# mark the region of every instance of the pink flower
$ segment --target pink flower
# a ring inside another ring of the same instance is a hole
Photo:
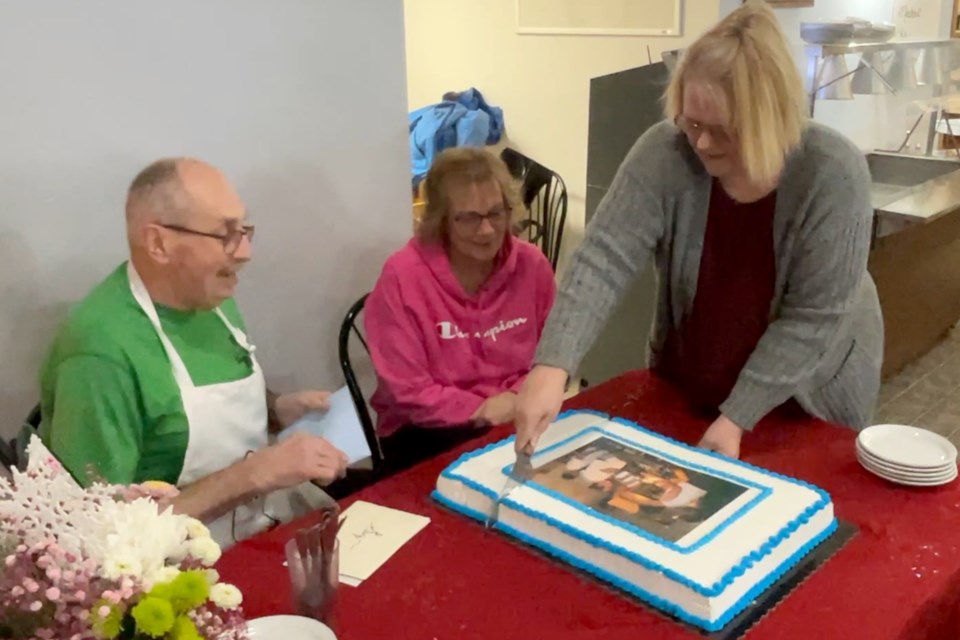
[[[16,586],[11,589],[11,594],[14,598],[18,598],[24,595],[26,590],[21,586]]]
[[[47,599],[54,602],[60,599],[61,594],[60,590],[56,587],[49,587],[45,592]]]
[[[97,613],[100,618],[105,618],[110,615],[111,609],[109,606],[104,605],[99,608]]]
[[[55,566],[51,566],[46,570],[46,574],[49,579],[56,582],[60,579],[62,574],[60,568]]]
[[[12,555],[5,557],[5,564],[7,568],[13,567],[17,560],[16,556]]]
[[[39,589],[39,584],[34,580],[30,578],[26,578],[23,583],[23,587],[25,588],[27,592],[32,593],[36,593]]]
[[[38,600],[37,601],[33,601],[29,606],[29,610],[33,612],[39,612],[43,605],[41,604],[43,603]]]

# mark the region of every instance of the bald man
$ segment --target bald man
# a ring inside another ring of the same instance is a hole
[[[328,483],[345,474],[346,456],[321,438],[298,434],[276,445],[268,446],[268,430],[281,430],[310,411],[327,409],[328,393],[312,391],[276,396],[268,392],[234,297],[239,270],[250,260],[253,227],[247,224],[244,205],[226,178],[212,166],[193,159],[166,159],[151,164],[132,181],[125,208],[131,258],[115,270],[74,309],[60,331],[41,370],[41,438],[78,480],[85,484],[95,477],[119,484],[161,481],[176,485],[181,493],[172,501],[176,510],[204,520],[223,546],[295,516],[319,497],[309,495],[309,481]]]

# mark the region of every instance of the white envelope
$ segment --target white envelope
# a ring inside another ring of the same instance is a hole
[[[363,432],[363,428],[348,389],[345,385],[330,396],[330,407],[328,411],[308,414],[279,434],[278,437],[281,441],[296,431],[304,431],[324,438],[347,455],[350,465],[371,456],[371,450]]]

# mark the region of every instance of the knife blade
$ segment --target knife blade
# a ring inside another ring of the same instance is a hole
[[[516,461],[512,467],[505,483],[497,498],[494,502],[488,515],[485,525],[488,529],[498,520],[499,514],[499,509],[502,502],[511,492],[519,486],[528,482],[533,475],[532,458],[531,454],[527,451],[517,452]]]

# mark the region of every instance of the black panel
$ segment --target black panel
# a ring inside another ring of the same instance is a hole
[[[662,119],[662,94],[666,87],[669,75],[665,64],[658,63],[591,79],[588,143],[586,218],[588,222],[615,175],[620,164],[636,140],[649,128]]]
[[[669,73],[665,64],[657,63],[591,79],[587,170],[586,219],[589,223],[627,153],[639,137],[650,127],[662,120],[662,96],[668,81]],[[597,384],[627,371],[645,367],[647,363],[646,348],[653,317],[656,293],[656,280],[652,269],[648,268],[628,290],[623,300],[581,365],[578,375],[589,384]]]

